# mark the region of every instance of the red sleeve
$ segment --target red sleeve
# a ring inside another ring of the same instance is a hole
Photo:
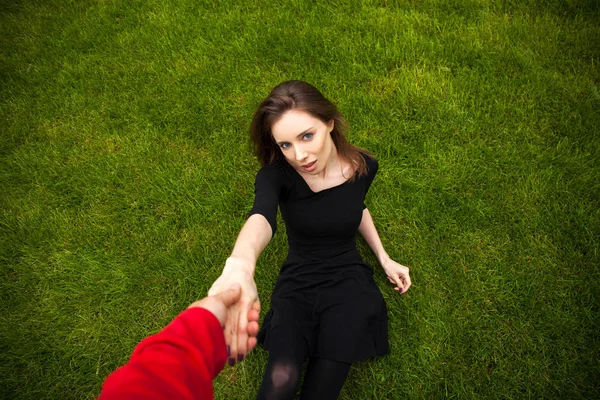
[[[212,379],[222,370],[227,357],[225,341],[221,325],[213,314],[202,308],[191,308],[183,312],[160,332],[143,340],[135,349],[128,363],[115,371],[106,379],[99,400],[117,399],[213,399]]]

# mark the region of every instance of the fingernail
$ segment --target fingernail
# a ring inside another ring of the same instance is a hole
[[[237,359],[238,362],[240,362],[244,360],[245,356],[246,355],[240,354],[238,354]]]
[[[231,356],[228,360],[229,367],[230,366],[234,366],[235,364],[235,359],[232,357]]]
[[[231,355],[230,346],[228,345],[226,346],[227,350],[227,356],[230,357]]]

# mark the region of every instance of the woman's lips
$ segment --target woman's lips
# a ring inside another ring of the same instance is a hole
[[[305,170],[306,172],[310,172],[316,168],[316,164],[317,160],[314,161],[307,164],[301,165],[301,168]]]

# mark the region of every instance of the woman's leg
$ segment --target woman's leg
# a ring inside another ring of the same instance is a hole
[[[257,399],[262,400],[281,400],[294,398],[299,386],[302,369],[302,365],[308,353],[308,346],[303,335],[299,333],[297,328],[293,327],[280,327],[278,326],[269,332],[269,356],[262,383],[258,394]]]
[[[303,384],[300,399],[302,400],[306,399],[308,400],[313,399],[334,400],[338,398],[340,392],[347,377],[351,364],[320,358],[311,358],[308,365]]]

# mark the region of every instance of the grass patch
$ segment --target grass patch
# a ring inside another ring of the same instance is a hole
[[[247,147],[247,130],[254,108],[274,85],[286,79],[304,79],[316,85],[337,104],[351,124],[350,141],[376,153],[381,168],[367,200],[385,246],[393,258],[412,267],[414,286],[406,296],[396,297],[363,241],[360,250],[371,264],[389,308],[391,355],[354,365],[340,398],[595,398],[599,394],[598,331],[600,204],[600,94],[599,7],[595,1],[464,1],[212,2],[181,0],[159,1],[53,1],[16,1],[0,5],[0,183],[3,192],[0,198],[0,397],[15,399],[44,398],[94,398],[108,374],[127,360],[136,343],[158,330],[190,303],[203,296],[219,273],[251,205],[256,164]],[[225,370],[215,382],[216,398],[255,398],[267,357],[259,348],[242,364]],[[264,312],[287,249],[283,226],[259,260],[256,276]]]

